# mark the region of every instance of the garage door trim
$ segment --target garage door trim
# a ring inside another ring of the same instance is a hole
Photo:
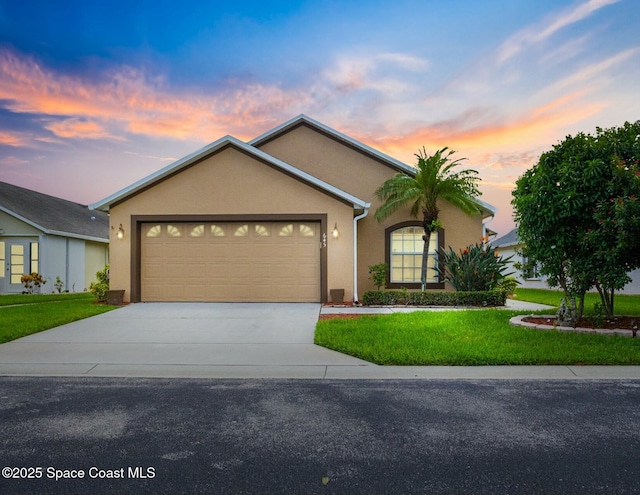
[[[178,223],[209,222],[294,222],[319,222],[321,235],[327,234],[327,214],[258,214],[250,215],[234,214],[232,215],[135,215],[131,217],[131,230],[132,234],[131,251],[131,287],[130,302],[141,302],[141,247],[142,225],[149,222],[167,223],[171,222]],[[320,295],[322,304],[327,302],[327,246],[322,246],[320,254]]]

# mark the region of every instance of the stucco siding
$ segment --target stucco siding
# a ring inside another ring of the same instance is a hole
[[[274,140],[264,144],[260,149],[304,171],[352,194],[367,201],[371,201],[375,191],[384,181],[394,175],[396,171],[358,151],[305,126],[299,126]]]
[[[402,222],[416,219],[410,215],[410,207],[398,211],[382,222],[375,221],[375,211],[381,204],[376,198],[372,203],[369,215],[359,223],[358,232],[359,239],[358,284],[360,296],[364,290],[374,290],[375,286],[369,277],[369,266],[383,262],[389,263],[385,258],[385,229]],[[444,232],[444,245],[446,250],[450,245],[455,251],[482,241],[482,221],[479,215],[468,216],[447,202],[442,201],[438,203],[440,210],[440,219],[442,223]],[[420,215],[417,220],[421,220]]]
[[[29,236],[41,234],[41,231],[26,223],[3,211],[0,211],[0,227],[3,231],[0,235],[4,235],[9,236],[13,235],[22,236]]]
[[[160,216],[199,215],[211,216],[232,215],[236,217],[270,214],[274,215],[301,214],[327,215],[327,224],[332,228],[337,222],[341,236],[335,240],[327,235],[327,254],[328,264],[327,283],[329,288],[345,288],[345,297],[352,297],[353,276],[352,263],[352,207],[234,148],[227,148],[131,197],[110,209],[111,237],[110,257],[111,261],[111,288],[125,289],[125,301],[130,297],[131,281],[133,216],[148,215]],[[124,240],[116,240],[115,233],[121,223],[125,228]]]
[[[92,282],[96,281],[96,273],[104,268],[105,265],[109,263],[108,252],[108,245],[100,243],[91,242],[87,241],[85,244],[85,257],[84,280],[84,289],[88,290]]]
[[[68,259],[68,264],[66,274],[66,278],[62,280],[65,282],[65,289],[71,292],[81,292],[84,290],[85,274],[85,241],[76,239],[69,238],[67,239]]]
[[[387,227],[412,219],[409,207],[397,212],[382,223],[375,221],[375,212],[381,203],[375,196],[375,192],[383,182],[394,176],[398,171],[385,164],[316,131],[306,126],[300,126],[261,146],[262,150],[307,172],[335,186],[348,191],[372,204],[368,215],[358,223],[358,279],[359,297],[366,290],[376,289],[368,274],[369,266],[383,262],[389,262],[385,258],[385,245],[384,232]],[[442,201],[438,205],[440,209],[440,218],[445,231],[445,247],[451,246],[457,250],[481,241],[482,235],[482,220],[480,215],[468,216],[447,202]]]
[[[502,258],[506,258],[513,256],[512,260],[508,264],[508,272],[514,272],[513,277],[517,279],[521,284],[517,286],[521,288],[550,289],[545,276],[538,279],[525,279],[522,274],[522,271],[512,266],[516,263],[522,263],[523,259],[521,255],[516,252],[519,246],[510,246],[503,248],[497,248],[497,251]],[[640,269],[629,272],[632,281],[616,293],[623,294],[640,294]]]
[[[632,281],[623,288],[620,292],[622,294],[640,294],[640,269],[632,271],[629,275],[631,277]]]

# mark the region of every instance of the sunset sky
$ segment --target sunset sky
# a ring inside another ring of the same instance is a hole
[[[548,149],[568,135],[640,120],[640,3],[636,0],[436,0],[190,1],[11,1],[0,0],[0,180],[85,204],[97,201],[228,133],[246,141],[302,113],[409,164],[415,164],[415,153],[424,146],[429,154],[445,145],[457,151],[456,157],[466,157],[465,166],[480,171],[484,200],[500,209],[490,227],[504,235],[514,226],[510,202],[514,181]]]

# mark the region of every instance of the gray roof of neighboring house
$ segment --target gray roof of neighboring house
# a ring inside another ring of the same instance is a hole
[[[501,237],[491,242],[491,244],[494,248],[501,247],[506,247],[515,246],[521,244],[521,243],[517,234],[517,229],[513,229],[512,231]]]
[[[90,210],[87,206],[6,183],[0,181],[0,210],[43,231],[44,233],[92,240],[100,242],[108,242],[109,236],[109,218],[107,214]]]

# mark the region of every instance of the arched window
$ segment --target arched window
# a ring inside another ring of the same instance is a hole
[[[405,222],[386,229],[386,261],[389,266],[389,277],[388,284],[390,288],[421,288],[421,273],[424,248],[424,228],[417,222]],[[440,229],[432,234],[429,242],[427,266],[427,288],[443,288],[444,286],[439,279],[437,270],[439,249],[444,243],[444,231]]]

